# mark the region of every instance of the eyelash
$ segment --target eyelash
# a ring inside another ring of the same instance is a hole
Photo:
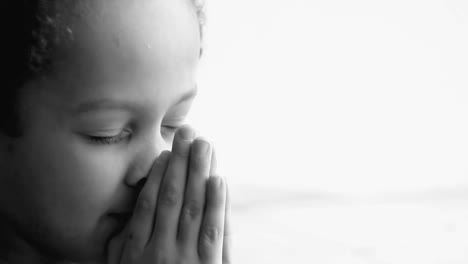
[[[103,137],[99,136],[88,136],[88,138],[92,141],[96,143],[103,144],[107,144],[107,145],[119,143],[121,141],[125,139],[131,135],[130,132],[125,131],[116,136]]]
[[[101,144],[107,145],[116,144],[127,138],[131,136],[131,133],[127,131],[124,131],[118,135],[114,136],[88,136],[89,140],[96,143]],[[163,129],[169,130],[168,131],[162,133],[166,133],[172,136],[174,135],[176,131],[179,127],[177,126],[162,126],[162,130]]]
[[[164,128],[169,131],[167,132],[172,135],[175,134],[176,130],[180,127],[174,126],[162,126],[162,130]]]

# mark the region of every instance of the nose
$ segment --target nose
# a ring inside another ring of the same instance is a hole
[[[128,186],[140,189],[143,185],[149,173],[154,162],[164,150],[170,150],[171,148],[172,142],[168,142],[159,134],[151,139],[144,140],[144,142],[137,144],[134,151],[132,152],[131,161],[126,173],[125,178],[125,182]]]
[[[132,157],[131,165],[130,165],[125,178],[126,184],[131,187],[142,187],[148,176],[155,159],[165,150],[172,150],[173,140],[169,140],[163,137],[160,132],[158,133],[150,139],[144,140],[138,144],[134,143],[137,147],[135,153]],[[174,141],[191,141],[199,134],[189,125],[182,125],[176,132],[174,136]]]

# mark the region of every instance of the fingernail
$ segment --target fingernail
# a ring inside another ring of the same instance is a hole
[[[209,150],[210,152],[210,143],[205,140],[200,140],[198,144],[198,149],[197,154],[200,155],[204,155],[208,153]]]
[[[195,135],[195,131],[192,128],[188,127],[182,127],[179,132],[179,138],[183,140],[189,140],[193,139]]]

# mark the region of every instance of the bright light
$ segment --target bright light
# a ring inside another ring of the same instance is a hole
[[[287,2],[274,0],[239,1],[220,1],[208,1],[207,47],[199,78],[200,94],[191,117],[196,126],[215,142],[220,156],[220,165],[232,184],[290,186],[328,192],[371,193],[468,187],[468,19],[462,9],[466,12],[467,2],[410,0],[388,1],[322,1],[292,0]]]
[[[254,0],[208,0],[207,44],[199,79],[200,92],[190,117],[191,123],[215,143],[221,174],[227,177],[232,191],[237,248],[237,263],[319,263],[323,264],[348,263],[397,264],[408,263],[468,263],[468,77],[468,0],[402,0],[382,1],[360,0]]]

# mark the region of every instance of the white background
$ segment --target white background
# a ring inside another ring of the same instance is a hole
[[[217,150],[220,170],[231,185],[237,263],[282,263],[292,260],[305,263],[468,263],[468,1],[464,0],[326,0],[214,0],[207,2],[206,47],[199,75],[199,93],[189,120],[202,134],[212,140]]]

